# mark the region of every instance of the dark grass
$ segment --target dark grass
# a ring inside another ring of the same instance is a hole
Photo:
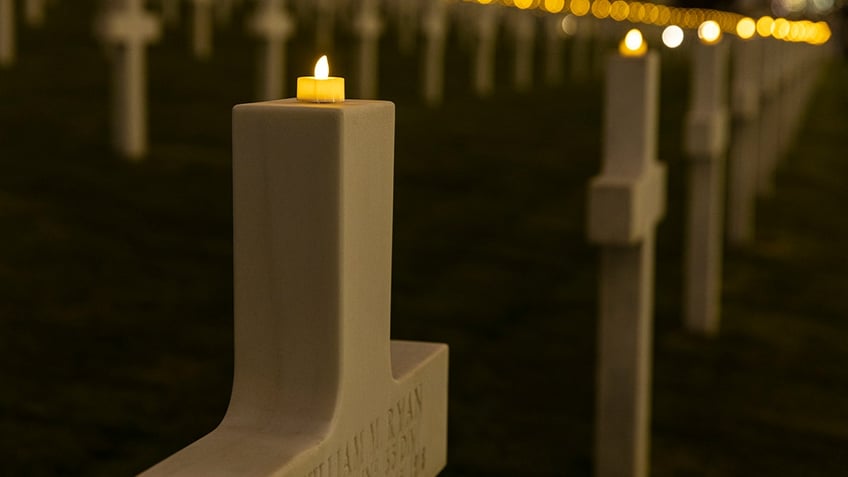
[[[226,408],[232,370],[232,239],[230,167],[230,107],[252,99],[254,43],[234,28],[217,33],[215,57],[204,65],[189,57],[185,30],[170,31],[150,53],[151,155],[137,165],[117,159],[108,148],[108,61],[90,34],[90,3],[61,2],[53,9],[44,31],[21,31],[20,63],[0,76],[0,334],[0,472],[4,475],[127,475],[141,471],[214,428]],[[390,31],[381,54],[382,97],[398,103],[392,322],[394,337],[447,342],[451,345],[450,454],[446,476],[590,476],[594,388],[596,251],[584,241],[586,183],[598,169],[601,96],[598,80],[516,95],[503,80],[493,98],[479,101],[469,94],[467,60],[454,37],[448,59],[447,102],[441,109],[424,108],[417,100],[418,56],[398,54]],[[653,476],[848,475],[848,300],[848,224],[841,206],[848,198],[845,135],[848,131],[848,70],[843,63],[831,66],[800,135],[801,141],[779,171],[777,195],[759,203],[758,240],[751,248],[726,251],[722,336],[710,341],[680,331],[680,282],[684,163],[680,155],[680,130],[688,82],[685,65],[665,64],[663,74],[660,154],[670,170],[669,213],[659,230],[653,415]],[[290,79],[309,71],[315,55],[305,30],[290,47]],[[349,37],[341,31],[333,68],[355,85],[350,64],[353,52]],[[497,64],[501,77],[508,78],[508,47]]]

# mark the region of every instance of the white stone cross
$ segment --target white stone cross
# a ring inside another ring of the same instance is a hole
[[[235,0],[216,0],[214,7],[215,19],[220,26],[225,27],[229,26],[232,20],[233,11],[235,7]]]
[[[28,26],[37,28],[43,25],[45,17],[46,0],[26,0],[24,6],[25,19]]]
[[[532,86],[533,80],[534,55],[535,47],[535,33],[536,17],[532,13],[519,10],[514,10],[509,18],[512,35],[514,59],[513,62],[513,83],[516,91],[523,92],[529,91]]]
[[[732,128],[728,156],[728,180],[727,237],[729,243],[736,245],[748,244],[753,240],[755,225],[757,167],[759,152],[759,135],[761,54],[762,40],[754,38],[748,40],[736,38],[732,46],[733,74],[731,83],[732,105]]]
[[[447,36],[447,14],[445,2],[438,0],[431,2],[425,8],[422,21],[422,30],[425,38],[424,49],[423,92],[424,100],[430,105],[439,105],[443,98],[444,76],[444,59]]]
[[[364,99],[371,99],[377,97],[378,81],[378,40],[382,30],[382,24],[378,10],[376,0],[362,0],[353,26],[359,38],[358,51],[358,97]]]
[[[643,57],[611,57],[607,67],[604,119],[604,155],[601,174],[590,182],[588,209],[588,234],[590,241],[601,245],[601,254],[595,443],[595,476],[600,477],[647,477],[649,453],[654,279],[655,226],[665,213],[665,166],[656,160],[659,59],[654,51]]]
[[[430,7],[445,3],[444,0],[427,1],[426,5],[420,5],[420,0],[393,0],[392,3],[394,8],[395,22],[397,30],[398,40],[398,48],[403,53],[410,53],[415,49],[415,45],[418,32],[419,14],[422,9],[426,10]],[[426,23],[426,18],[421,20]],[[443,4],[440,8],[444,8]]]
[[[562,24],[565,17],[560,15],[549,15],[545,20],[545,83],[549,86],[556,86],[562,83],[563,77],[563,64],[564,60],[563,51],[563,39],[565,35]]]
[[[14,0],[0,0],[0,68],[8,67],[14,64],[16,55],[15,39],[15,9]]]
[[[484,97],[493,93],[494,89],[495,61],[499,10],[494,6],[478,6],[474,29],[476,33],[474,49],[473,70],[473,84],[475,93],[479,96]]]
[[[334,36],[336,9],[336,1],[332,0],[316,0],[314,6],[316,10],[315,15],[315,35],[316,50],[322,52],[330,51],[334,42]]]
[[[286,87],[285,82],[286,57],[285,50],[286,41],[294,33],[294,21],[286,10],[284,0],[263,0],[251,20],[250,27],[252,32],[263,39],[261,60],[259,70],[259,98],[265,100],[278,99],[284,96]]]
[[[100,38],[106,43],[117,46],[113,61],[112,119],[113,137],[113,144],[118,152],[130,159],[139,159],[147,153],[147,106],[146,91],[147,73],[145,49],[146,45],[155,41],[160,37],[161,27],[157,18],[144,10],[143,0],[114,0],[111,5],[98,20],[97,29]]]
[[[353,100],[332,104],[310,104],[291,99],[237,106],[233,112],[234,271],[235,296],[235,371],[231,403],[221,424],[209,434],[141,475],[146,476],[258,476],[293,477],[392,476],[434,477],[446,463],[447,372],[448,354],[446,345],[390,340],[390,319],[394,121],[394,105],[390,102]]]
[[[576,83],[581,83],[587,80],[590,76],[591,52],[590,48],[594,29],[594,21],[592,18],[572,16],[574,22],[576,27],[576,31],[571,41],[571,57],[570,62],[571,80]]]
[[[684,291],[684,324],[689,331],[710,335],[718,332],[720,316],[722,255],[724,205],[724,175],[728,133],[727,86],[728,41],[722,40],[715,44],[697,43],[692,50],[693,58],[691,103],[685,122],[685,151],[689,159],[688,208],[685,250]]]
[[[200,60],[207,60],[211,57],[213,48],[213,13],[212,6],[213,0],[191,0],[193,8],[192,16],[191,41],[192,49],[195,57]]]
[[[181,0],[160,0],[161,11],[163,22],[167,25],[176,25],[180,23],[181,11]]]
[[[762,197],[768,197],[774,193],[774,175],[778,160],[779,151],[778,146],[780,133],[779,129],[780,95],[780,81],[781,41],[770,38],[764,38],[762,48],[762,109],[760,129],[760,154],[758,164],[758,171],[757,194]]]

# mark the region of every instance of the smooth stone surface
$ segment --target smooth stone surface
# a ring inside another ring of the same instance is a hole
[[[348,101],[334,105],[303,103],[290,99],[236,106],[233,112],[234,273],[235,293],[235,373],[231,402],[222,423],[211,433],[146,472],[143,476],[266,476],[321,477],[350,475],[434,477],[446,464],[448,348],[442,344],[390,341],[391,249],[394,130],[394,104],[381,101]]]
[[[689,159],[688,202],[684,273],[684,322],[688,331],[712,336],[718,332],[720,318],[722,257],[725,179],[724,175],[727,143],[728,116],[726,95],[728,76],[728,41],[724,40],[717,44],[711,45],[697,44],[693,49],[693,63],[691,104],[686,120],[685,150]]]
[[[601,174],[590,182],[588,213],[588,233],[591,241],[601,245],[595,444],[595,475],[599,477],[644,477],[649,474],[650,422],[655,233],[656,225],[665,213],[665,166],[655,160],[658,112],[659,59],[655,51],[639,58],[611,57],[608,64],[605,94],[604,127],[604,154]]]

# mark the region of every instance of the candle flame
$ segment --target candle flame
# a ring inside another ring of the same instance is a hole
[[[624,41],[627,48],[632,51],[638,51],[642,45],[643,39],[641,32],[635,29],[631,29],[626,35]]]
[[[320,79],[327,79],[329,76],[329,66],[327,56],[323,55],[317,62],[315,66],[314,73],[315,78]]]
[[[644,56],[647,50],[647,46],[640,31],[636,28],[629,30],[625,37],[619,45],[619,51],[621,55],[628,57],[639,57]]]

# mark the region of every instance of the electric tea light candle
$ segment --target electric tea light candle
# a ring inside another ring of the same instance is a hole
[[[314,76],[298,77],[297,84],[297,100],[302,102],[325,103],[331,103],[342,102],[345,100],[344,87],[344,78],[338,77],[330,77],[328,60],[326,54],[320,58],[316,64],[314,72]]]
[[[643,57],[647,51],[647,46],[640,31],[637,29],[631,29],[626,35],[619,45],[619,52],[622,56],[629,57]]]

